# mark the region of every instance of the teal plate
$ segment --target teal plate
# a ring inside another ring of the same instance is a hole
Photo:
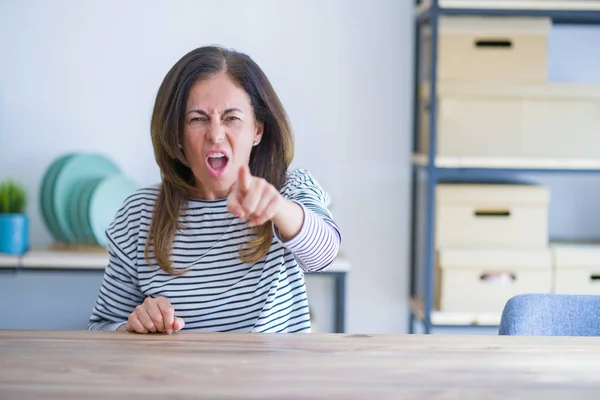
[[[54,215],[52,201],[52,187],[58,173],[68,160],[74,156],[74,153],[69,153],[55,159],[46,170],[42,182],[39,198],[40,206],[43,222],[55,240],[60,241],[64,241]]]
[[[80,244],[82,242],[80,229],[75,210],[78,208],[80,202],[81,197],[82,189],[88,181],[82,180],[76,184],[73,190],[73,194],[69,197],[67,209],[68,211],[67,217],[70,229],[74,234],[75,238],[75,243]]]
[[[82,191],[81,198],[78,209],[78,221],[80,225],[82,233],[83,243],[87,245],[97,245],[92,231],[90,225],[89,212],[90,214],[90,205],[92,194],[103,178],[95,178],[88,181]]]
[[[75,236],[77,244],[83,244],[81,245],[91,244],[89,240],[89,234],[87,234],[86,223],[81,217],[85,213],[86,215],[89,207],[89,194],[102,178],[92,178],[82,180],[76,184],[73,190],[73,194],[69,199],[68,212],[68,217],[70,228],[73,232]]]
[[[53,209],[57,224],[62,235],[67,243],[77,243],[76,233],[72,231],[69,221],[69,208],[70,204],[69,200],[75,193],[75,189],[79,186],[81,182],[89,179],[98,178],[119,174],[120,170],[110,159],[98,154],[77,154],[68,160],[61,169],[52,188],[52,201]]]
[[[140,188],[133,180],[121,175],[115,175],[103,179],[93,191],[89,207],[89,224],[95,240],[97,244],[103,247],[107,247],[106,230],[115,218],[116,214],[123,204],[126,199]]]

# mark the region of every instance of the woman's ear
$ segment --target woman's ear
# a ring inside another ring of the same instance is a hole
[[[256,127],[256,131],[253,143],[253,146],[255,146],[259,144],[262,139],[262,137],[264,130],[264,123],[262,122],[257,122]]]
[[[182,145],[181,144],[177,144],[179,145],[177,146],[181,153],[181,157],[177,157],[181,163],[187,167],[189,167],[186,157],[185,152]]]

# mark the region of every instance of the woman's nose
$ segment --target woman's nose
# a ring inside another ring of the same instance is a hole
[[[207,133],[207,137],[211,142],[216,143],[222,141],[225,136],[224,128],[221,122],[218,118],[214,118],[211,122]]]

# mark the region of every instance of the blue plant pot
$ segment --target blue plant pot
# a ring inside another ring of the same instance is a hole
[[[23,214],[0,214],[0,253],[16,254],[19,255],[24,253],[28,250],[29,244],[29,223],[27,215]]]

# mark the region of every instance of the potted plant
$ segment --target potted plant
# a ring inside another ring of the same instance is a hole
[[[29,222],[25,210],[26,202],[27,198],[25,189],[17,183],[11,180],[6,180],[0,184],[0,253],[17,254],[22,254],[27,251],[29,242]]]

